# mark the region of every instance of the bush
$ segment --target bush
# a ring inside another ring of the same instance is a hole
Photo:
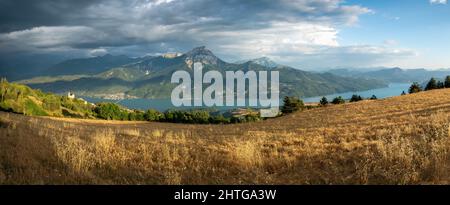
[[[48,114],[39,106],[31,100],[29,99],[28,98],[25,102],[24,109],[23,111],[25,115],[36,116],[47,116]]]
[[[350,102],[356,102],[361,101],[364,99],[359,95],[352,95],[351,100],[350,98]]]
[[[246,122],[256,122],[261,120],[260,116],[257,114],[248,114],[250,115],[246,115],[245,118]]]
[[[145,119],[144,114],[143,112],[138,110],[134,110],[133,112],[128,113],[128,120],[133,121],[144,121]]]
[[[144,119],[148,121],[158,121],[163,120],[164,116],[161,112],[158,111],[153,109],[150,109],[146,111],[144,115]]]
[[[94,111],[97,115],[97,117],[108,120],[124,120],[128,119],[128,112],[123,109],[116,104],[112,103],[98,103],[94,110]]]
[[[437,86],[438,90],[439,89],[445,88],[445,86],[444,82],[438,81]]]
[[[377,100],[377,97],[374,95],[372,95],[370,99],[371,100]],[[404,92],[403,91],[403,93],[404,93]]]
[[[436,89],[438,89],[438,82],[433,78],[431,78],[429,82],[427,84],[425,88],[425,91]]]
[[[61,106],[67,108],[67,109],[77,111],[76,107],[73,101],[67,97],[66,96],[62,96],[60,100]]]
[[[196,111],[192,111],[191,114],[192,112],[192,116],[194,123],[196,123],[205,124],[209,122],[210,115],[208,111],[205,111],[200,110]]]
[[[291,97],[285,96],[283,100],[283,105],[281,108],[281,112],[285,114],[291,113],[296,111],[304,109],[304,105],[302,100],[301,100],[296,97]]]
[[[252,122],[256,122],[262,120],[259,115],[255,114],[248,114],[250,115],[240,116],[235,116],[231,117],[230,122],[233,123],[241,123]]]
[[[61,103],[60,99],[58,97],[54,96],[46,96],[43,100],[43,105],[42,105],[44,109],[51,111],[55,111],[60,109]]]
[[[323,97],[320,101],[320,105],[323,106],[325,106],[329,104],[328,99],[325,97]]]
[[[210,122],[214,124],[227,124],[231,122],[230,118],[226,118],[221,114],[218,115],[210,117]]]
[[[446,76],[444,83],[444,87],[446,88],[450,88],[450,76]]]
[[[410,86],[409,91],[410,94],[421,92],[422,90],[421,86],[416,82],[415,82]]]
[[[343,96],[339,96],[337,97],[332,100],[332,104],[344,104],[345,102],[345,100],[341,97]]]
[[[173,110],[169,110],[164,113],[164,121],[178,123],[188,123],[205,124],[210,122],[210,116],[209,112],[201,110],[187,111]]]

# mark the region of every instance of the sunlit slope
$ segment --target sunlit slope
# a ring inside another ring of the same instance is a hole
[[[286,129],[295,129],[300,128],[304,129],[319,128],[357,128],[361,129],[367,126],[372,127],[381,127],[395,124],[399,125],[409,123],[417,117],[428,117],[433,113],[446,113],[450,112],[450,89],[442,89],[401,96],[373,101],[367,100],[360,102],[333,106],[301,112],[281,118],[268,121],[274,127],[282,127]]]
[[[450,88],[380,100],[357,102],[314,109],[262,122],[226,125],[198,125],[90,120],[28,117],[6,113],[0,113],[0,183],[11,184],[43,183],[98,184],[450,184],[450,141],[449,137],[450,107]]]

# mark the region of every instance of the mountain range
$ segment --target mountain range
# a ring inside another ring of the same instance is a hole
[[[212,52],[204,47],[197,47],[183,54],[171,55],[148,56],[140,58],[131,58],[124,56],[116,56],[108,55],[100,57],[68,60],[57,64],[44,71],[41,76],[19,81],[17,82],[27,84],[32,87],[51,92],[63,94],[70,91],[82,96],[119,99],[126,98],[142,98],[157,99],[170,98],[171,91],[177,85],[170,83],[172,73],[179,70],[184,70],[192,74],[192,67],[194,62],[202,62],[204,66],[204,72],[211,70],[216,70],[220,72],[241,70],[245,72],[251,70],[257,71],[268,70],[277,70],[280,74],[280,88],[281,96],[292,96],[305,97],[323,95],[335,93],[366,90],[376,88],[385,87],[387,84],[379,80],[340,76],[330,73],[313,73],[277,64],[269,59],[265,58],[237,63],[228,63],[215,56]]]
[[[260,58],[252,59],[248,60],[244,60],[236,61],[235,64],[241,64],[249,62],[261,65],[262,66],[269,68],[275,68],[281,66],[281,65],[275,62],[269,58],[267,57],[262,57]]]
[[[107,55],[90,58],[83,58],[67,60],[56,64],[45,70],[43,74],[51,76],[65,75],[86,74],[96,74],[107,70],[111,68],[119,66],[124,65],[142,60],[141,58],[131,58],[124,55],[114,56],[109,54],[105,54]]]
[[[375,79],[380,80],[387,83],[408,83],[417,82],[422,83],[428,80],[433,77],[435,78],[442,79],[446,77],[444,76],[450,75],[450,70],[448,69],[437,70],[415,69],[402,69],[397,67],[395,68],[385,68],[376,70],[354,69],[335,69],[327,71],[329,73],[340,76],[346,77],[350,77],[370,79]]]

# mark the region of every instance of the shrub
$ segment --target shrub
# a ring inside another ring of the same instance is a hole
[[[42,105],[44,109],[51,111],[55,111],[60,109],[61,103],[60,99],[58,97],[54,96],[46,96],[43,100],[43,105]]]
[[[438,90],[439,89],[445,88],[445,86],[444,82],[438,81],[437,86]]]
[[[344,104],[345,102],[345,100],[341,97],[343,96],[339,96],[337,97],[332,100],[332,104]]]
[[[301,100],[296,97],[291,97],[285,96],[283,100],[283,105],[281,108],[281,112],[285,114],[291,113],[296,111],[304,109],[304,105],[302,100]]]
[[[148,121],[158,121],[164,119],[163,114],[158,111],[153,109],[150,109],[146,111],[144,115],[144,119]]]
[[[427,84],[425,88],[425,91],[436,89],[438,88],[438,82],[433,78],[431,78],[429,82]]]
[[[444,83],[444,87],[446,88],[450,88],[450,76],[446,76]]]
[[[138,110],[134,110],[133,112],[128,113],[128,120],[133,121],[144,121],[145,119],[144,114],[143,112]]]
[[[210,116],[209,112],[201,110],[186,111],[176,110],[169,110],[164,113],[164,121],[178,123],[188,123],[205,124],[210,122]]]
[[[321,101],[320,99],[320,104],[321,106],[325,106],[329,104],[328,99],[326,97],[322,97]]]
[[[209,122],[210,115],[208,111],[198,110],[194,110],[196,111],[192,111],[189,113],[193,116],[192,117],[194,123],[205,124]]]
[[[60,103],[61,101],[61,106],[71,110],[77,111],[76,108],[76,107],[73,102],[72,100],[65,96],[63,96],[62,98],[61,96]]]
[[[28,98],[25,102],[24,107],[24,114],[32,116],[47,116],[48,114],[38,105],[31,100],[29,99]]]
[[[354,95],[356,94],[352,95],[352,98],[351,96],[350,102],[357,102],[363,100],[363,98],[359,95]]]
[[[409,91],[410,94],[421,92],[422,90],[421,86],[416,82],[415,82],[410,86]]]
[[[112,120],[124,120],[128,118],[128,113],[116,104],[112,103],[98,103],[94,110],[94,112],[98,115],[96,116],[103,119]]]
[[[245,118],[246,122],[256,122],[261,120],[260,116],[257,114],[248,114],[250,115],[246,115]]]
[[[231,122],[230,118],[225,118],[222,114],[218,114],[220,115],[217,115],[210,117],[210,122],[214,124],[227,124]]]
[[[371,100],[377,100],[377,97],[374,95],[372,95],[370,99]],[[403,93],[404,93],[404,92],[403,91]]]

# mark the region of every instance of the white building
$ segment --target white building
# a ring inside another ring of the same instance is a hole
[[[70,99],[74,99],[75,98],[75,94],[73,92],[69,91],[67,95],[68,98]]]

